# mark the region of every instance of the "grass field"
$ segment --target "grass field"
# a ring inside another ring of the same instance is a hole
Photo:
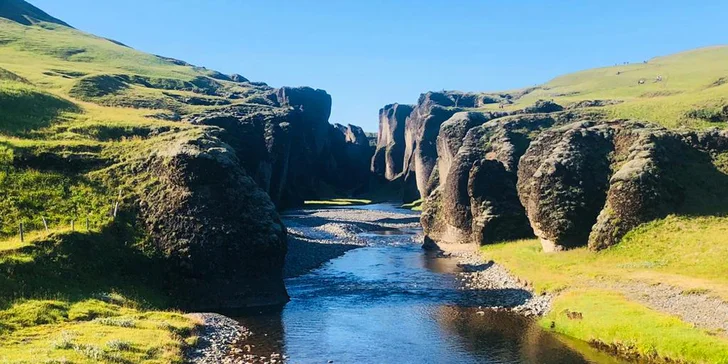
[[[156,271],[154,260],[133,245],[140,239],[131,229],[111,222],[110,213],[122,187],[130,181],[120,180],[115,171],[130,160],[142,157],[170,139],[194,137],[196,126],[161,120],[155,115],[196,112],[213,107],[184,104],[169,95],[194,98],[199,87],[223,87],[230,92],[246,92],[247,86],[205,77],[223,77],[216,72],[148,54],[58,24],[42,23],[28,27],[0,18],[0,185],[3,195],[0,201],[0,305],[0,363],[98,363],[182,363],[184,347],[194,343],[197,323],[174,311],[167,311],[168,300],[153,277],[162,277],[164,273]],[[98,75],[140,77],[118,89],[84,89],[90,96],[78,93],[79,84]],[[20,241],[18,231],[21,221],[26,231],[25,241]],[[71,220],[75,220],[76,232],[70,231]],[[90,231],[86,231],[85,220],[89,220]],[[43,218],[51,230],[46,233]],[[215,95],[205,99],[221,99]]]
[[[728,338],[695,327],[667,314],[660,313],[629,300],[619,293],[608,289],[611,283],[643,282],[649,284],[668,284],[696,294],[705,294],[728,300],[728,245],[724,243],[728,228],[728,217],[684,217],[672,216],[642,226],[628,234],[619,245],[600,252],[592,252],[585,248],[576,249],[556,254],[543,254],[538,239],[504,243],[481,248],[485,257],[505,266],[515,275],[532,283],[537,292],[557,293],[551,313],[540,321],[547,329],[554,325],[555,331],[580,340],[607,345],[625,356],[639,355],[646,358],[665,358],[704,363],[728,363]],[[583,320],[569,320],[563,310],[583,312]]]
[[[518,109],[531,105],[539,99],[552,100],[564,106],[583,100],[619,100],[623,103],[603,107],[610,118],[628,118],[653,122],[671,128],[684,128],[699,129],[709,127],[725,128],[728,116],[723,109],[728,103],[728,45],[697,49],[667,56],[657,57],[643,62],[586,70],[558,77],[534,89],[515,101],[508,109]],[[710,121],[711,116],[715,116],[723,121]],[[498,108],[498,104],[491,104],[490,109]],[[644,80],[644,84],[639,84],[639,80]]]

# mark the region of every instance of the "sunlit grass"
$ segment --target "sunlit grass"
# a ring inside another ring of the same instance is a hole
[[[337,198],[336,199],[324,200],[310,200],[304,202],[305,205],[324,206],[342,206],[359,205],[363,205],[372,203],[372,200],[362,199]]]
[[[407,209],[409,209],[415,211],[422,211],[422,205],[424,201],[424,199],[419,199],[410,203],[404,204],[400,207]]]
[[[73,303],[60,300],[39,300],[21,301],[0,312],[0,333],[0,358],[6,363],[49,362],[53,360],[65,360],[76,363],[121,362],[134,363],[182,363],[186,342],[194,342],[195,329],[200,324],[176,312],[142,311],[123,297],[112,294]]]
[[[575,337],[625,357],[637,357],[657,362],[728,363],[728,339],[712,335],[703,330],[697,329],[673,316],[660,313],[628,300],[623,296],[615,292],[596,289],[580,289],[567,292],[559,296],[553,303],[552,311],[539,322],[543,327],[571,337]],[[577,320],[568,318],[566,311],[582,313],[583,319]]]
[[[728,300],[728,246],[725,239],[728,233],[728,217],[689,217],[671,216],[639,227],[625,236],[619,245],[600,252],[592,252],[584,247],[554,254],[544,254],[537,238],[482,247],[484,256],[504,266],[517,276],[531,283],[537,293],[548,292],[557,294],[552,312],[540,322],[548,328],[554,320],[556,331],[584,341],[595,340],[624,349],[629,347],[643,355],[654,353],[674,359],[711,363],[728,362],[728,341],[724,338],[715,338],[705,331],[697,329],[670,316],[653,311],[637,303],[631,302],[616,292],[606,291],[611,283],[636,281],[652,284],[668,284],[682,289],[685,294],[707,294]],[[562,313],[566,309],[583,313],[583,320],[570,320]]]
[[[586,70],[558,77],[520,98],[512,105],[508,105],[506,109],[515,110],[532,104],[539,99],[552,99],[556,102],[565,106],[578,101],[599,99],[606,100],[620,100],[625,102],[603,108],[610,117],[635,119],[652,122],[671,128],[683,127],[697,129],[708,127],[726,128],[726,122],[713,123],[689,117],[685,114],[692,109],[719,109],[728,104],[728,82],[724,82],[728,74],[728,46],[718,46],[698,49],[663,57],[652,58],[646,63],[640,62]],[[498,109],[497,103],[485,107],[489,109]],[[639,84],[638,80],[645,80],[645,84]],[[656,81],[658,76],[662,76],[662,81]]]

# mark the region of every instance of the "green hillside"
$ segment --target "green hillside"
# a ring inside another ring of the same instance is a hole
[[[261,94],[270,89],[262,84],[252,84],[240,76],[229,76],[179,61],[140,52],[113,41],[80,32],[23,1],[13,0],[0,2],[0,224],[0,291],[0,356],[2,363],[59,362],[89,363],[106,362],[180,363],[186,346],[195,342],[196,323],[175,312],[164,312],[169,298],[162,293],[153,257],[143,255],[144,247],[131,218],[126,219],[127,197],[154,177],[140,175],[131,180],[123,171],[138,164],[168,142],[193,139],[206,127],[174,122],[187,115],[228,105],[256,102],[259,108],[267,105]],[[119,262],[133,264],[136,277],[121,272]],[[116,203],[121,203],[120,215],[114,222],[110,215]],[[19,226],[22,222],[26,239],[20,241]]]
[[[693,128],[718,127],[724,128],[728,118],[728,45],[697,49],[668,56],[654,58],[642,63],[634,63],[587,70],[561,76],[535,88],[510,92],[514,95],[524,94],[507,108],[518,109],[532,104],[539,99],[552,100],[565,106],[584,100],[610,100],[620,103],[603,107],[607,116],[613,118],[630,118],[653,122],[672,128],[684,127]],[[497,108],[498,104],[491,104],[488,108]]]

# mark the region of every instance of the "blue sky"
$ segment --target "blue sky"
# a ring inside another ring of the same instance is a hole
[[[389,102],[414,103],[422,92],[433,90],[489,91],[519,88],[541,83],[561,74],[628,61],[639,61],[696,47],[728,43],[728,1],[581,1],[371,0],[367,1],[305,0],[29,0],[36,6],[82,30],[117,40],[143,51],[177,58],[226,73],[239,73],[253,80],[266,82],[273,86],[310,86],[327,90],[333,97],[334,103],[331,121],[361,125],[368,131],[376,131],[378,109]]]

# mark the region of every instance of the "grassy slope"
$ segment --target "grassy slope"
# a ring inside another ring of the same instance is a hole
[[[728,363],[728,338],[695,328],[676,318],[654,311],[628,299],[609,288],[615,282],[628,283],[632,280],[652,284],[662,283],[682,288],[686,294],[695,293],[712,295],[728,301],[728,245],[724,244],[728,228],[728,218],[716,217],[669,217],[643,226],[629,233],[618,246],[596,253],[583,248],[556,254],[542,254],[539,240],[527,240],[484,247],[483,251],[486,257],[504,265],[516,275],[532,283],[537,292],[558,292],[552,312],[540,322],[547,328],[554,322],[556,331],[581,340],[611,345],[626,355],[640,354],[645,357],[668,357],[672,359],[706,363]],[[584,313],[584,320],[569,320],[564,313],[566,309]]]
[[[725,264],[728,254],[725,235],[728,230],[728,219],[720,217],[689,217],[672,216],[636,229],[625,237],[620,245],[600,253],[579,249],[552,255],[543,254],[538,240],[519,241],[484,247],[484,254],[533,284],[536,291],[558,292],[553,312],[541,322],[547,328],[554,322],[556,331],[581,340],[600,342],[620,351],[624,355],[638,354],[648,358],[668,357],[673,359],[709,363],[728,362],[728,339],[695,328],[673,317],[656,312],[603,287],[611,282],[641,281],[651,284],[662,283],[682,288],[686,292],[707,292],[728,301],[728,269]],[[715,46],[652,59],[647,62],[586,70],[559,77],[526,93],[506,108],[518,109],[531,105],[539,99],[553,100],[565,106],[584,100],[617,100],[622,102],[599,108],[610,118],[629,118],[653,122],[669,128],[703,129],[712,127],[725,128],[728,115],[728,64],[728,46]],[[584,321],[570,320],[563,314],[565,309],[584,312]],[[726,172],[726,157],[718,155],[715,165]],[[491,104],[486,109],[495,109],[499,105]],[[655,82],[657,76],[661,76],[663,81]],[[724,121],[709,120],[711,116]]]
[[[639,63],[592,69],[561,76],[543,85],[519,99],[508,108],[518,109],[532,104],[539,99],[553,99],[558,103],[564,105],[583,100],[622,100],[624,103],[605,107],[607,114],[614,118],[630,118],[653,122],[672,128],[682,127],[699,128],[714,126],[725,128],[725,123],[712,123],[703,119],[686,116],[690,110],[704,110],[710,113],[715,113],[728,103],[728,46],[717,46],[693,50],[668,56],[654,58],[645,63]],[[663,82],[654,82],[657,76],[662,76]],[[637,84],[640,79],[647,81],[642,85]],[[498,108],[497,103],[488,108]]]
[[[185,90],[165,90],[134,85],[113,97],[83,101],[69,95],[81,78],[97,75],[140,75],[150,79],[189,82],[201,77],[217,75],[213,72],[149,55],[58,24],[44,23],[26,26],[0,18],[0,180],[3,196],[0,200],[0,315],[0,357],[4,362],[75,362],[168,363],[181,361],[184,347],[193,341],[196,324],[178,313],[163,311],[167,299],[154,289],[159,283],[144,276],[155,276],[153,258],[139,256],[133,245],[138,238],[130,235],[123,241],[105,233],[112,225],[108,216],[120,188],[129,188],[114,178],[114,170],[124,163],[152,152],[157,145],[174,138],[192,138],[200,127],[161,120],[149,116],[164,110],[102,106],[128,99],[162,99],[162,106],[176,112],[191,113],[212,108],[179,103],[166,97],[163,92],[185,96],[201,96]],[[135,262],[142,277],[129,277],[113,270],[119,261]],[[231,91],[246,92],[246,85],[215,80]],[[20,243],[17,233],[19,222],[23,222],[28,233],[26,241]],[[83,233],[69,231],[72,218]],[[46,217],[51,233],[44,232],[41,216]],[[92,231],[85,232],[85,220],[88,216]],[[89,247],[109,248],[100,251]]]

